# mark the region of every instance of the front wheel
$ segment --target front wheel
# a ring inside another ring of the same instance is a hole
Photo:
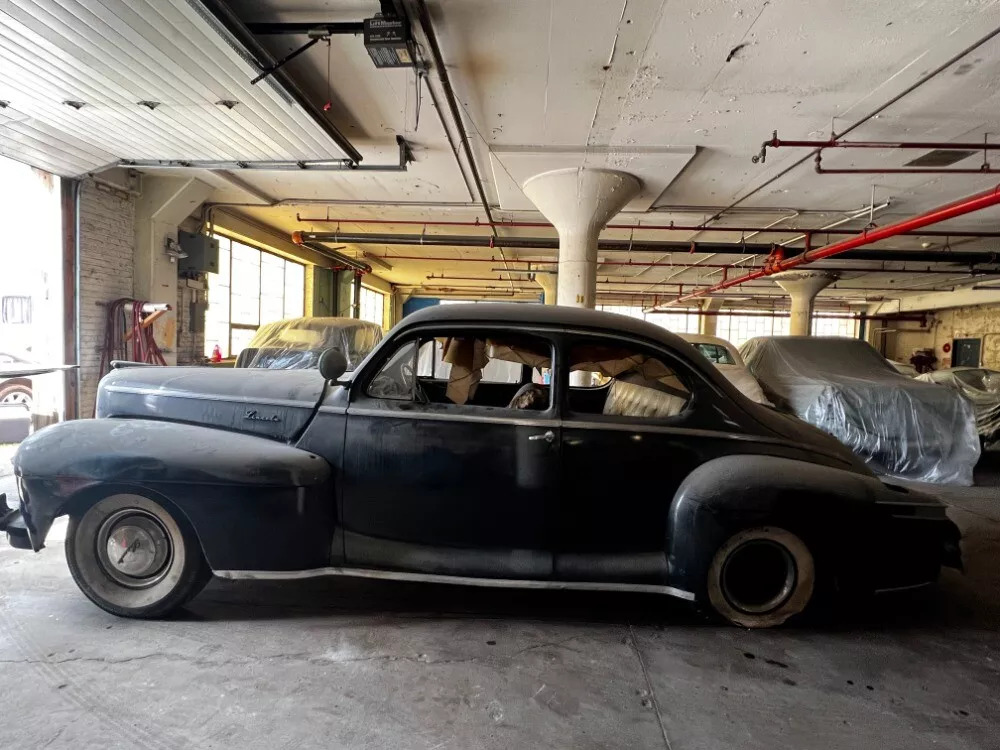
[[[806,609],[813,597],[815,585],[815,566],[813,556],[803,540],[786,529],[775,527],[758,527],[740,531],[729,538],[716,552],[709,570],[707,590],[709,600],[716,612],[731,623],[748,628],[761,628],[777,626]]]
[[[197,594],[209,579],[210,573],[194,533],[186,521],[173,515],[159,503],[145,496],[132,494],[117,494],[102,499],[81,514],[71,516],[65,546],[70,572],[81,591],[99,607],[118,616],[138,618],[160,617],[181,606]]]

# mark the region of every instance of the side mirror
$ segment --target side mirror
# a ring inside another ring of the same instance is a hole
[[[321,355],[318,362],[318,369],[323,378],[328,381],[335,381],[341,377],[348,369],[348,362],[344,354],[338,348],[331,348],[324,351]]]

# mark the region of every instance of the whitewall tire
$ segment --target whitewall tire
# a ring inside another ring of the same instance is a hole
[[[777,626],[806,609],[813,597],[816,575],[813,555],[800,537],[783,528],[769,526],[746,529],[731,536],[717,551],[710,566],[707,585],[708,599],[715,611],[731,623],[748,628],[761,628]]]
[[[113,614],[126,617],[151,618],[162,616],[183,605],[200,591],[211,575],[194,533],[184,518],[177,518],[159,503],[148,497],[135,494],[115,494],[102,499],[79,514],[70,517],[65,545],[67,560],[72,576],[82,592],[98,606]]]

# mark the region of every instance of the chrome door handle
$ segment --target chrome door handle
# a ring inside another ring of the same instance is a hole
[[[528,437],[528,441],[536,441],[543,440],[548,443],[552,443],[555,438],[555,432],[549,430],[544,433],[532,435]]]

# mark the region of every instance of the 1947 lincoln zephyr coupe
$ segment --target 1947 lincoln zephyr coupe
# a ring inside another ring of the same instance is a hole
[[[665,594],[702,603],[733,623],[753,627],[776,625],[803,611],[815,596],[828,588],[862,593],[931,583],[943,565],[960,566],[959,533],[938,500],[876,479],[860,460],[828,434],[745,398],[705,358],[675,335],[642,321],[589,310],[542,306],[482,304],[438,307],[409,316],[348,376],[339,350],[325,352],[318,370],[121,367],[101,380],[96,418],[47,427],[23,442],[14,458],[21,503],[2,523],[13,546],[40,550],[56,516],[70,515],[65,550],[73,579],[95,604],[120,616],[157,617],[190,601],[210,577],[287,579],[339,575],[509,587],[638,591]]]

